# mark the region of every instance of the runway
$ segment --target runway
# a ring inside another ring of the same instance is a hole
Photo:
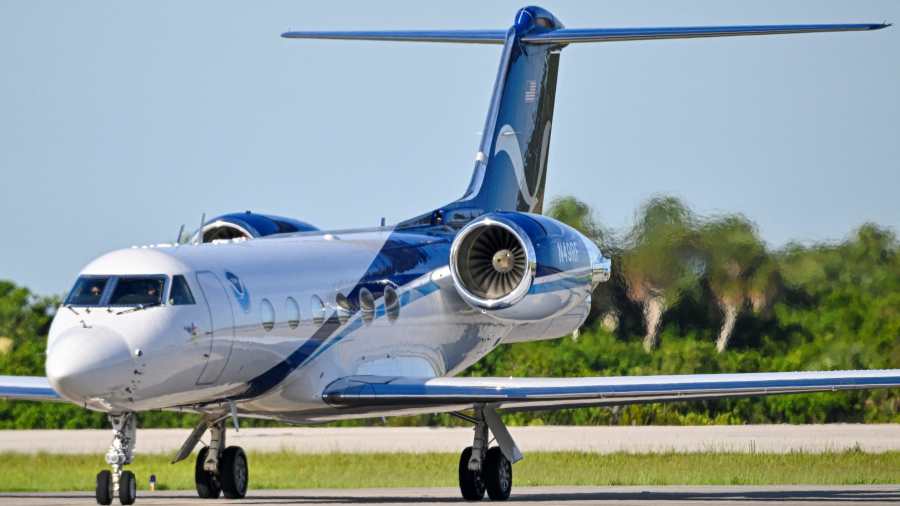
[[[705,506],[727,505],[732,506],[776,502],[781,506],[798,505],[900,504],[900,485],[894,486],[833,486],[695,487],[676,486],[658,487],[527,487],[515,488],[509,501],[502,503],[506,506],[616,504],[700,505]],[[368,504],[386,506],[426,503],[463,503],[455,488],[424,488],[420,489],[366,489],[338,490],[324,489],[251,491],[249,497],[233,504],[258,506],[292,504],[337,506],[359,504]],[[80,506],[94,504],[93,495],[88,493],[62,493],[58,494],[0,494],[0,504],[63,506]],[[167,492],[139,492],[137,505],[210,505],[211,501],[198,499],[193,491]]]
[[[772,453],[837,451],[855,449],[871,453],[900,450],[900,424],[828,424],[820,425],[669,426],[554,426],[510,427],[510,431],[522,451],[585,451],[599,453],[625,452],[642,453],[671,451],[682,452],[745,452]],[[444,452],[456,453],[472,442],[471,428],[385,427],[350,428],[297,427],[243,429],[238,432],[228,431],[229,443],[241,446],[250,451],[267,452],[286,450],[299,453]],[[95,454],[105,453],[110,443],[110,430],[0,430],[0,452],[36,453],[41,452]],[[137,453],[174,453],[190,433],[190,429],[139,429],[137,439]]]

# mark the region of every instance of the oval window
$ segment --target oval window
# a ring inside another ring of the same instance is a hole
[[[358,297],[359,299],[359,306],[362,313],[362,317],[365,323],[367,324],[372,322],[374,318],[374,314],[375,306],[374,297],[370,291],[364,287],[360,289]]]
[[[314,324],[319,325],[323,324],[325,320],[326,310],[322,299],[314,295],[311,300],[311,306],[312,316]]]
[[[352,306],[348,298],[342,293],[337,293],[335,300],[337,307],[338,318],[340,323],[343,324],[347,322],[352,312]]]
[[[288,325],[291,329],[295,329],[300,325],[301,315],[299,305],[293,297],[288,297],[286,301],[285,307]]]
[[[385,312],[390,322],[393,322],[397,320],[399,316],[400,306],[399,296],[398,295],[393,287],[389,286],[385,288],[384,295]]]
[[[275,311],[273,306],[268,299],[262,299],[261,304],[261,320],[263,328],[267,331],[271,331],[274,327],[275,321]]]

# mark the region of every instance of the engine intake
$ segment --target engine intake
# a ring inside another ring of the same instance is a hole
[[[519,302],[528,292],[532,285],[536,271],[536,256],[531,237],[513,220],[499,215],[485,215],[464,227],[453,241],[450,252],[450,269],[456,286],[462,298],[469,304],[477,308],[490,310],[507,308]]]
[[[490,307],[513,303],[521,297],[530,285],[530,278],[533,274],[534,252],[528,237],[521,235],[509,224],[493,220],[483,220],[462,231],[451,252],[451,266],[460,282],[460,286],[472,297],[479,299],[479,303]]]

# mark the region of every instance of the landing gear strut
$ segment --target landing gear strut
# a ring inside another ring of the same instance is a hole
[[[482,500],[486,492],[491,500],[502,501],[509,498],[512,488],[512,463],[522,458],[521,454],[494,410],[483,406],[475,406],[475,418],[456,415],[475,423],[473,445],[464,449],[460,457],[458,470],[460,491],[466,501],[477,501]],[[500,445],[489,448],[489,427]],[[506,454],[510,455],[514,460],[507,458]]]
[[[130,471],[124,471],[124,466],[131,463],[133,459],[136,436],[136,420],[134,414],[130,412],[116,415],[109,415],[109,419],[113,429],[113,440],[105,458],[112,470],[102,470],[97,474],[95,494],[98,505],[110,505],[114,497],[118,497],[120,503],[127,506],[133,504],[136,498],[136,482],[134,474]]]
[[[209,426],[211,439],[208,447],[203,448],[198,452],[195,467],[195,483],[199,498],[214,499],[221,494],[230,499],[239,499],[245,497],[247,490],[249,478],[246,453],[238,446],[225,447],[225,423],[223,419]]]

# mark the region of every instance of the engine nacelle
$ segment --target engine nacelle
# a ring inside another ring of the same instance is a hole
[[[246,239],[251,239],[275,234],[314,231],[319,230],[310,224],[290,218],[254,213],[248,211],[241,213],[233,213],[220,216],[206,222],[201,229],[194,233],[191,242],[199,242],[206,243],[223,240]]]
[[[593,242],[573,228],[546,216],[512,212],[497,212],[483,215],[462,228],[453,241],[450,252],[450,267],[454,283],[460,296],[470,305],[500,319],[518,321],[535,321],[569,313],[579,304],[586,303],[595,284],[609,279],[611,263]]]

